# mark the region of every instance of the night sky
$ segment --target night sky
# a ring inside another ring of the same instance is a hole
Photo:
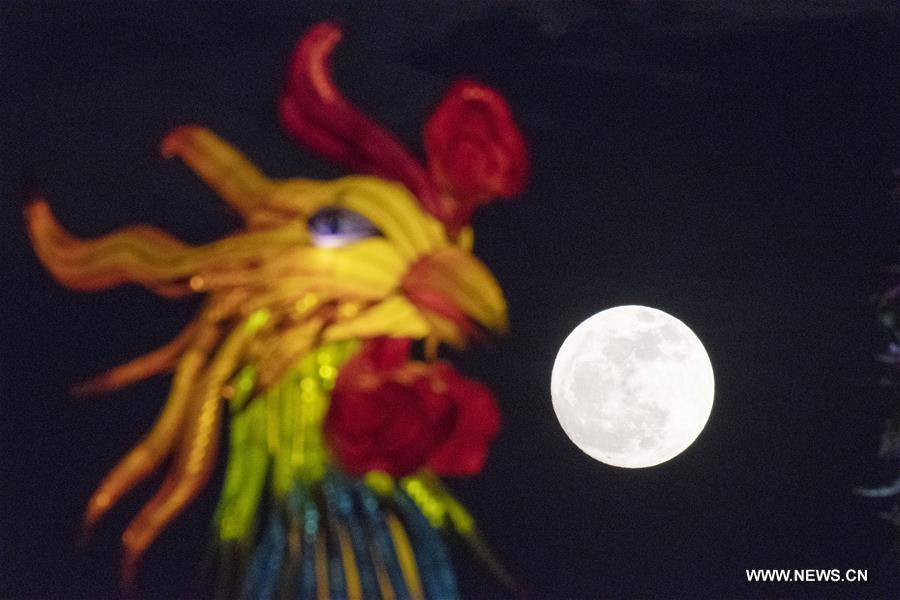
[[[498,343],[452,357],[463,371],[488,383],[501,405],[505,426],[481,475],[450,484],[478,519],[489,542],[534,598],[880,598],[900,595],[900,558],[895,527],[877,516],[892,503],[853,496],[853,486],[891,481],[897,468],[877,458],[878,436],[897,405],[897,392],[875,384],[888,371],[873,358],[889,341],[876,316],[873,297],[897,279],[884,270],[900,256],[900,212],[890,169],[898,164],[899,29],[888,2],[800,2],[787,12],[774,3],[716,2],[476,3],[397,4],[367,11],[363,3],[285,2],[182,7],[156,2],[129,5],[13,1],[0,6],[0,203],[3,247],[0,391],[0,596],[6,598],[104,598],[116,595],[119,533],[159,480],[140,487],[104,520],[93,543],[80,551],[74,543],[83,507],[99,479],[153,422],[169,384],[162,376],[99,399],[76,401],[66,390],[75,381],[167,342],[197,309],[198,301],[169,302],[134,286],[92,294],[74,294],[53,283],[30,251],[21,214],[28,189],[43,192],[65,227],[89,237],[132,223],[150,223],[194,244],[215,240],[238,226],[238,218],[180,163],[159,158],[156,144],[171,127],[192,122],[211,127],[272,176],[336,177],[342,173],[293,144],[278,127],[274,103],[289,52],[304,29],[320,18],[341,17],[349,34],[335,54],[335,77],[347,95],[418,151],[421,122],[454,76],[467,73],[503,91],[529,141],[533,162],[532,184],[521,198],[488,206],[475,216],[476,254],[493,270],[508,298],[512,332]],[[622,304],[652,305],[679,317],[697,333],[711,355],[717,386],[713,415],[699,439],[679,457],[652,469],[624,470],[593,462],[568,440],[555,419],[548,390],[555,351],[574,326],[597,311]],[[147,555],[139,586],[148,598],[184,597],[206,539],[219,481],[168,530]],[[868,569],[868,584],[747,584],[745,568]],[[457,548],[456,562],[467,598],[507,597],[486,571]]]

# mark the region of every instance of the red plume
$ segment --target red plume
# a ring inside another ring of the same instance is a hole
[[[428,120],[423,134],[430,173],[439,190],[454,200],[445,209],[444,221],[452,228],[465,224],[476,207],[497,197],[510,197],[521,193],[527,181],[529,160],[526,145],[513,119],[511,111],[502,96],[493,89],[471,80],[464,79],[456,82],[447,92]]]
[[[445,224],[452,234],[468,222],[474,209],[495,197],[509,197],[521,192],[527,180],[528,160],[527,150],[506,103],[500,94],[488,87],[468,80],[459,81],[450,88],[425,125],[424,139],[428,160],[428,171],[395,137],[362,113],[343,97],[332,81],[329,60],[332,50],[342,37],[342,30],[334,23],[325,22],[312,26],[300,40],[291,59],[279,108],[282,123],[291,135],[315,152],[354,171],[372,174],[402,183],[415,195],[426,210]]]
[[[284,90],[279,107],[281,120],[287,131],[303,144],[327,158],[355,171],[367,173],[401,182],[427,206],[437,201],[437,192],[425,169],[404,147],[400,141],[348,102],[337,89],[331,77],[329,58],[333,49],[343,36],[341,29],[334,23],[324,22],[311,27],[300,40],[290,61]]]

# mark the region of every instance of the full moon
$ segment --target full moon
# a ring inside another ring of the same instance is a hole
[[[701,342],[691,329],[675,317],[654,308],[630,305],[607,309],[589,318],[576,327],[562,344],[553,366],[551,381],[551,393],[554,410],[565,434],[583,451],[600,462],[619,467],[636,468],[654,466],[675,457],[692,444],[704,427],[711,412],[714,393],[714,378],[710,360]]]

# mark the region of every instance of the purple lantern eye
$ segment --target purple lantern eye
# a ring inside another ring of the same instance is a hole
[[[351,210],[339,207],[327,207],[319,210],[310,217],[307,224],[312,237],[313,244],[318,247],[339,247],[366,238],[380,235],[379,231],[370,221],[358,213]]]

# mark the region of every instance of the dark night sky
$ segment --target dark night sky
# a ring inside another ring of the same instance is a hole
[[[97,235],[130,223],[153,223],[195,244],[216,239],[238,224],[236,217],[181,165],[158,158],[155,145],[169,128],[188,121],[207,125],[240,147],[271,176],[333,177],[340,173],[293,145],[278,128],[273,104],[287,55],[304,28],[321,17],[344,16],[350,34],[336,54],[336,77],[346,94],[416,148],[421,120],[455,74],[470,73],[503,91],[530,141],[534,165],[532,185],[522,198],[489,206],[476,217],[476,252],[492,269],[507,293],[513,332],[496,346],[458,356],[461,369],[486,381],[499,397],[506,425],[481,476],[452,484],[510,568],[537,598],[896,597],[900,591],[895,530],[876,514],[890,505],[852,496],[852,486],[883,482],[895,472],[876,457],[878,434],[897,401],[895,393],[872,383],[885,372],[872,358],[886,342],[871,297],[892,282],[882,268],[898,258],[900,209],[890,193],[898,157],[898,25],[884,3],[797,3],[791,12],[775,3],[716,2],[550,3],[396,5],[367,12],[358,4],[284,2],[180,9],[156,1],[119,9],[110,4],[6,2],[0,9],[0,188],[3,232],[0,469],[0,596],[12,598],[93,598],[114,596],[119,532],[151,487],[130,495],[102,526],[94,545],[78,552],[73,541],[83,505],[101,476],[152,422],[168,384],[162,377],[95,401],[77,402],[65,392],[71,382],[166,342],[192,314],[197,303],[165,301],[133,286],[92,295],[71,294],[49,279],[30,252],[21,218],[24,189],[44,191],[63,224],[81,235]],[[555,420],[548,392],[554,354],[573,326],[600,309],[628,303],[652,305],[680,317],[704,340],[716,371],[717,398],[709,424],[692,448],[668,463],[646,470],[620,470],[592,461],[569,442]],[[209,493],[163,535],[146,560],[142,585],[149,598],[184,594],[205,536],[215,493]],[[747,568],[868,568],[869,584],[747,584]],[[458,567],[469,597],[500,595],[483,570],[459,555]]]

